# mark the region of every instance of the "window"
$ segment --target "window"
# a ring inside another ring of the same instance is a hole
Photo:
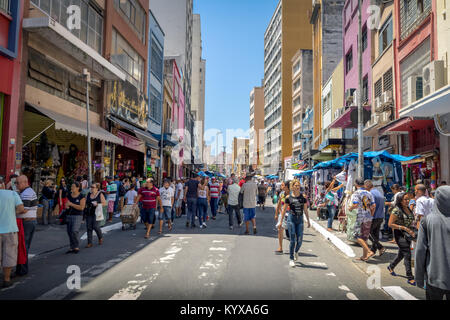
[[[383,93],[382,82],[382,78],[380,78],[375,84],[374,88],[375,98],[380,97],[381,97],[382,93]]]
[[[294,93],[300,86],[300,79],[298,80],[294,83],[294,89],[293,87]]]
[[[368,88],[368,76],[365,76],[363,80],[363,103],[368,102],[368,93],[369,95]]]
[[[160,93],[152,86],[150,86],[150,97],[149,95],[150,102],[149,100],[150,108],[150,114],[149,114],[152,119],[159,123],[161,122],[161,112],[162,102],[160,97]]]
[[[424,11],[424,1],[422,0],[417,0],[417,8],[419,13],[423,13]]]
[[[392,17],[390,17],[387,22],[383,25],[379,32],[379,55],[381,55],[384,51],[391,43],[393,39],[393,26]]]
[[[352,48],[349,49],[351,50],[347,53],[346,58],[346,73],[350,73],[348,72],[351,70],[353,66],[353,59]]]
[[[32,3],[38,7],[52,18],[65,27],[68,18],[67,9],[70,5],[76,5],[80,7],[81,11],[81,29],[74,29],[70,32],[81,40],[102,55],[103,35],[103,18],[99,12],[95,8],[90,5],[88,0],[67,0],[63,1],[59,0],[32,0]],[[0,6],[3,0],[0,0]]]
[[[146,34],[146,15],[145,11],[136,0],[114,0],[114,5],[117,11],[121,13],[128,20],[141,41],[145,44]]]
[[[386,72],[383,76],[383,91],[385,92],[389,91],[393,92],[393,73],[391,68],[390,70]]]
[[[368,44],[367,37],[367,26],[364,26],[363,30],[362,31],[362,51],[364,52],[367,48]]]
[[[9,12],[10,6],[10,0],[0,0],[0,11],[2,11],[8,14],[10,14],[10,10]]]
[[[163,69],[163,52],[162,47],[156,39],[152,35],[151,42],[151,60],[150,69],[153,74],[160,80],[162,81]]]
[[[113,30],[112,37],[111,58],[111,62],[116,65],[120,67],[127,75],[127,80],[137,87],[139,90],[144,91],[143,88],[144,60],[140,56],[124,39],[114,28]]]

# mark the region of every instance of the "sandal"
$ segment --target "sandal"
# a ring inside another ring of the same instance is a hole
[[[386,249],[387,248],[383,248],[379,250],[379,256],[381,256],[385,253]]]
[[[364,261],[367,261],[374,256],[375,256],[375,253],[372,252],[372,254],[366,257]]]
[[[144,237],[145,239],[149,239],[150,236],[149,235],[145,235]]]
[[[283,250],[276,250],[275,253],[278,254],[283,254]]]
[[[162,233],[162,231],[158,231],[158,234],[161,235]]]
[[[416,283],[414,279],[411,279],[407,281],[407,283],[413,286],[416,286]]]

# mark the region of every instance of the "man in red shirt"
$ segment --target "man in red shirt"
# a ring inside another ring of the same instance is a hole
[[[243,184],[245,184],[246,180],[245,181],[245,177],[241,177],[241,179],[239,183],[239,185],[242,189]]]
[[[140,201],[142,205],[141,214],[141,218],[145,224],[147,231],[145,237],[147,240],[150,236],[150,232],[152,227],[155,222],[155,213],[158,205],[159,205],[161,214],[163,213],[163,209],[162,202],[160,198],[160,194],[158,189],[154,185],[153,179],[149,179],[148,178],[144,187],[139,189],[138,193],[138,197],[136,197],[134,206],[138,206],[137,205]]]

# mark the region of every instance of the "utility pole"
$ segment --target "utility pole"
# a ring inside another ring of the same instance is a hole
[[[88,177],[89,181],[89,185],[92,185],[93,180],[92,177],[92,166],[91,145],[90,129],[89,112],[89,84],[91,80],[91,76],[89,71],[86,67],[83,70],[83,75],[85,76],[86,80],[86,117],[87,125],[86,123],[87,129],[87,137],[88,159],[88,167],[89,173]]]
[[[358,69],[359,75],[358,96],[357,94],[358,103],[357,108],[358,106],[358,177],[364,179],[364,163],[363,144],[364,140],[363,129],[363,93],[362,95],[363,82],[362,73],[363,75],[362,60],[362,0],[358,0],[358,19],[359,23],[358,34]]]
[[[223,173],[226,174],[226,146],[224,146],[223,149]]]

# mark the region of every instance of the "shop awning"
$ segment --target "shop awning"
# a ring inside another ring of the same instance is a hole
[[[49,110],[39,106],[33,105],[26,103],[41,113],[54,121],[55,129],[60,130],[71,132],[85,136],[87,136],[87,129],[86,122],[81,121],[77,119],[66,116],[53,110]],[[92,138],[103,141],[109,142],[120,145],[123,145],[123,141],[119,138],[97,125],[90,123],[90,134]]]
[[[380,128],[380,134],[382,135],[389,132],[393,133],[404,132],[409,132],[413,130],[419,130],[429,126],[434,126],[434,120],[430,119],[407,117],[408,118],[403,118],[396,120],[392,122],[386,126]]]
[[[347,128],[355,128],[357,127],[357,123],[352,122],[351,116],[352,112],[358,108],[357,106],[352,106],[347,108],[341,116],[336,119],[330,124],[329,128],[339,129],[342,128],[342,129]],[[370,112],[371,110],[371,106],[365,106],[363,107],[366,111]]]
[[[92,72],[94,77],[98,77],[103,80],[125,80],[125,75],[122,71],[107,60],[100,54],[74,35],[62,25],[46,15],[41,17],[23,19],[23,29],[35,34],[39,37],[46,39],[54,46],[63,51],[73,58],[77,60],[78,65],[70,67],[76,68],[79,73],[82,73],[83,68],[87,68]]]
[[[130,131],[135,133],[136,137],[137,137],[148,144],[151,147],[155,149],[159,149],[159,140],[158,140],[151,134],[143,130],[139,129],[128,123],[117,118],[112,116],[108,116],[108,119],[116,123]]]
[[[344,143],[342,139],[337,139],[331,138],[323,141],[321,145],[319,147],[319,151],[330,149],[340,148]]]
[[[410,117],[432,117],[435,115],[440,115],[445,114],[450,112],[450,84],[444,87],[425,97],[402,109],[399,114],[401,118],[406,116]]]

